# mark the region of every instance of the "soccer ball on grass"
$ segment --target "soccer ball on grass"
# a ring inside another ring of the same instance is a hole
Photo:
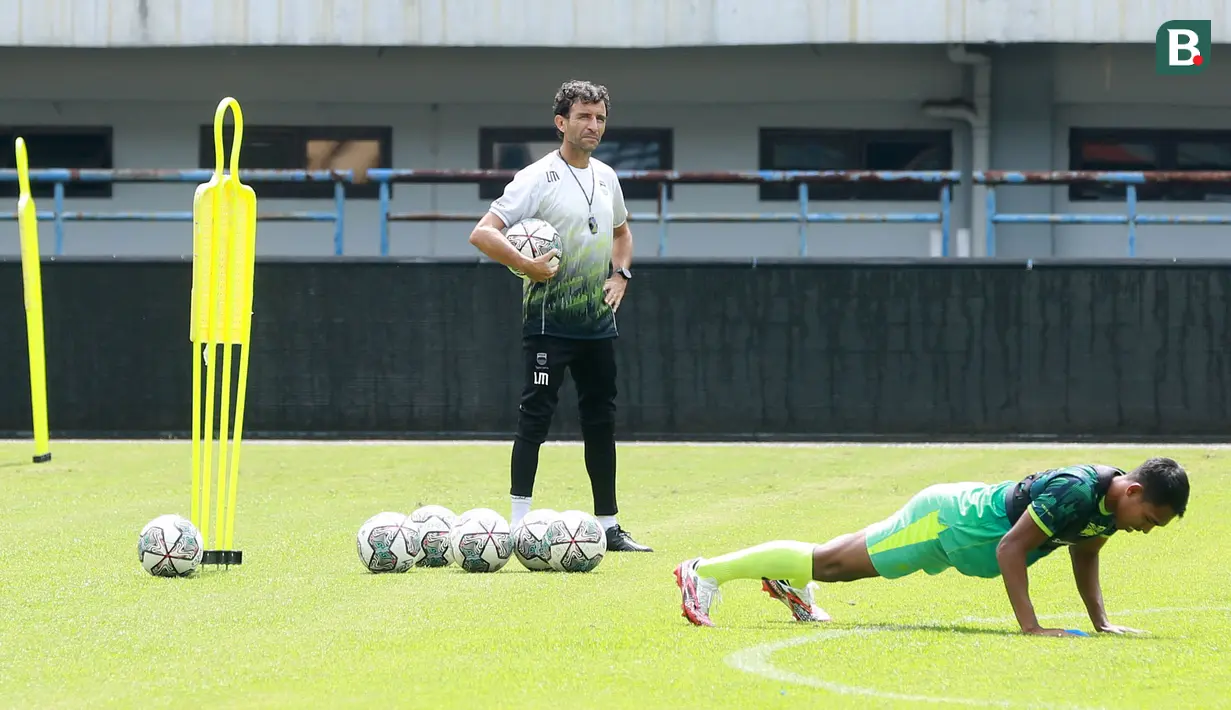
[[[407,515],[393,512],[382,512],[367,520],[358,531],[356,543],[359,560],[372,573],[404,573],[424,557],[416,525]]]
[[[546,539],[545,533],[550,523],[560,514],[550,509],[530,510],[513,531],[513,547],[516,557],[527,570],[542,571],[551,569],[550,560],[551,548]]]
[[[138,547],[139,559],[144,569],[152,575],[159,577],[181,577],[190,575],[196,570],[202,561],[204,546],[201,533],[190,521],[178,515],[169,514],[160,516],[146,524],[139,534]]]
[[[578,510],[566,510],[551,520],[545,532],[545,538],[550,548],[550,565],[553,570],[565,572],[591,572],[602,562],[606,552],[606,532],[595,516]]]
[[[450,541],[450,553],[454,561],[466,572],[485,573],[496,572],[504,567],[512,555],[512,541],[508,522],[500,515],[489,508],[476,508],[463,513],[454,527]]]
[[[449,565],[451,560],[450,549],[450,541],[452,530],[457,521],[457,517],[450,509],[437,505],[426,505],[415,510],[411,515],[411,521],[417,526],[418,544],[424,553],[416,566],[436,568]]]

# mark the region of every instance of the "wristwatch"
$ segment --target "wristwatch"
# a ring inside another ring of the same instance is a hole
[[[631,280],[632,276],[630,271],[627,268],[619,267],[614,268],[614,273],[618,274],[622,276],[627,280]]]

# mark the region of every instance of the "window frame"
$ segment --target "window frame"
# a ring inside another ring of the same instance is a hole
[[[1177,165],[1178,144],[1186,142],[1224,142],[1231,148],[1231,130],[1171,128],[1131,128],[1070,126],[1068,136],[1068,169],[1075,171],[1126,171],[1118,168],[1086,168],[1081,157],[1083,146],[1091,141],[1152,144],[1155,152],[1155,166],[1146,171],[1162,171],[1185,172],[1190,171]],[[1221,203],[1231,201],[1231,184],[1221,185],[1210,183],[1155,183],[1136,186],[1137,200],[1141,202],[1176,202]],[[1122,184],[1070,183],[1066,192],[1069,201],[1075,203],[1124,202],[1127,198],[1127,186]],[[1207,172],[1211,169],[1202,168],[1193,172]]]
[[[72,169],[111,170],[115,167],[114,130],[113,126],[95,125],[0,125],[0,133],[8,136],[8,145],[13,146],[17,137],[26,139],[30,170],[54,168]],[[102,138],[105,148],[105,165],[63,165],[38,167],[36,137],[61,136],[67,135],[88,135]],[[88,182],[64,182],[64,198],[69,199],[109,199],[113,197],[114,183],[110,181]],[[31,196],[36,200],[54,198],[55,182],[31,181]],[[0,187],[0,197],[16,199],[20,192],[18,183],[14,181]],[[16,168],[16,155],[10,150],[8,154],[12,163]]]
[[[241,145],[240,169],[306,170],[306,153],[308,143],[313,140],[376,140],[379,145],[379,168],[392,168],[393,130],[391,126],[367,125],[295,125],[271,124],[249,125],[245,124],[243,137],[245,145],[250,138],[276,133],[288,134],[292,143],[297,146],[296,167],[254,165],[244,157],[249,150]],[[333,182],[306,182],[262,182],[252,185],[259,199],[332,199],[334,195]],[[200,125],[198,143],[198,162],[201,169],[214,170],[214,125]],[[344,183],[346,199],[371,200],[379,198],[379,182],[372,181],[363,183]],[[224,124],[223,129],[223,147],[226,159],[223,167],[228,167],[234,124]],[[394,185],[389,185],[391,198]]]
[[[494,165],[494,144],[499,143],[536,142],[561,142],[555,127],[480,127],[478,137],[479,169],[490,170]],[[651,141],[660,143],[659,160],[661,164],[657,170],[674,170],[673,128],[620,127],[608,129],[604,132],[604,141]],[[659,195],[657,183],[637,181],[621,181],[621,189],[626,202],[637,200],[657,200]],[[495,200],[503,193],[506,183],[500,180],[481,180],[478,186],[479,199],[487,201]],[[673,184],[667,183],[667,200],[673,199]],[[622,171],[622,167],[611,165],[617,171]]]
[[[758,164],[760,170],[775,171],[784,169],[775,166],[774,151],[781,140],[807,140],[832,141],[855,159],[859,164],[845,170],[871,170],[866,161],[869,144],[880,142],[913,142],[934,143],[941,149],[944,166],[939,170],[952,170],[954,161],[953,134],[952,129],[881,129],[761,127],[758,133]],[[830,201],[930,202],[939,200],[941,185],[929,183],[885,182],[844,182],[846,183],[809,184],[809,202]],[[798,183],[764,183],[759,186],[759,200],[766,202],[798,201]]]

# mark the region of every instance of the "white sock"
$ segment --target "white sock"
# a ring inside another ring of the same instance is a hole
[[[532,497],[515,496],[511,496],[511,511],[510,530],[516,527],[531,509]]]
[[[617,525],[617,521],[615,516],[596,516],[598,520],[604,529],[604,530],[608,530]]]

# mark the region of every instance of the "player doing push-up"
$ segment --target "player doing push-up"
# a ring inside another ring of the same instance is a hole
[[[735,579],[761,580],[768,595],[786,604],[798,621],[827,621],[830,617],[814,603],[815,582],[845,582],[876,577],[896,579],[921,571],[933,576],[951,567],[963,575],[986,578],[1002,577],[1015,616],[1023,633],[1056,636],[1073,635],[1069,630],[1041,628],[1029,597],[1027,568],[1061,546],[1069,548],[1076,585],[1096,631],[1112,633],[1136,632],[1110,623],[1104,609],[1098,571],[1099,553],[1116,530],[1147,533],[1184,515],[1190,491],[1186,471],[1171,458],[1151,458],[1130,472],[1104,465],[1075,465],[1035,473],[1022,480],[997,483],[947,483],[924,488],[890,518],[819,545],[787,540],[775,541],[712,558],[695,557],[676,566],[675,577],[682,594],[682,613],[692,624],[711,626],[711,605],[720,586]]]

